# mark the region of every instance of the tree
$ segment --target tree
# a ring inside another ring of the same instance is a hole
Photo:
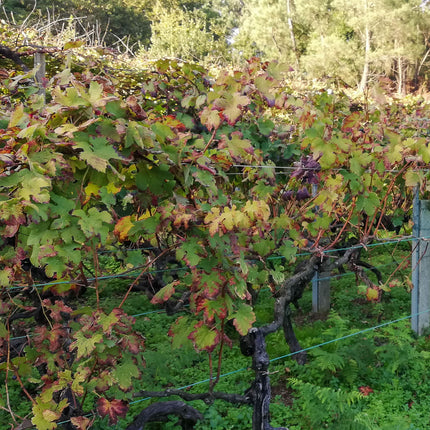
[[[184,60],[198,62],[208,58],[216,62],[226,54],[226,42],[225,38],[217,37],[214,26],[214,21],[210,20],[204,9],[193,9],[189,10],[181,5],[174,3],[167,7],[158,2],[152,10],[150,14],[151,18],[151,42],[148,54],[153,57],[158,58],[168,57],[171,58],[180,58]]]

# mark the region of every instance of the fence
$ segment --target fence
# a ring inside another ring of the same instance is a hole
[[[413,227],[412,250],[412,283],[413,287],[412,291],[411,310],[412,328],[418,335],[422,335],[424,331],[430,327],[430,315],[427,311],[430,307],[430,251],[429,247],[430,235],[430,200],[420,200],[416,190],[413,205]],[[330,308],[330,273],[316,273],[313,279],[312,286],[312,308],[315,313],[321,313],[328,312]]]

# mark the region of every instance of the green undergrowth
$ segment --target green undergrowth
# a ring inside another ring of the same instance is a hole
[[[361,258],[379,268],[387,285],[380,302],[374,303],[367,301],[362,288],[352,272],[333,273],[331,281],[332,309],[327,315],[312,314],[312,289],[307,288],[300,303],[301,309],[293,310],[296,334],[303,348],[313,348],[308,351],[308,364],[300,367],[291,357],[281,331],[267,336],[267,349],[271,360],[272,401],[271,408],[273,426],[287,426],[291,430],[313,429],[354,430],[378,430],[391,429],[408,430],[429,428],[430,382],[427,370],[430,364],[430,339],[427,335],[417,338],[410,330],[410,318],[400,319],[410,315],[410,294],[407,281],[410,277],[408,244],[392,244],[363,252]],[[125,305],[126,312],[136,315],[135,328],[145,334],[146,340],[145,358],[147,366],[136,388],[156,391],[193,385],[184,389],[194,392],[207,392],[208,364],[206,355],[196,353],[189,342],[178,349],[173,349],[166,330],[178,316],[168,316],[164,311],[158,312],[142,292],[133,292]],[[252,425],[252,407],[237,407],[218,400],[209,406],[199,400],[189,403],[203,413],[205,419],[197,425],[196,429],[249,429]],[[242,393],[249,387],[253,377],[250,359],[242,356],[235,342],[231,349],[225,347],[221,372],[223,376],[216,387],[217,391]],[[259,296],[256,312],[259,323],[263,324],[272,320],[273,300],[268,290],[262,290]],[[116,303],[115,294],[123,291],[128,282],[119,278],[106,282],[102,299],[104,307]],[[156,399],[135,398],[128,416],[132,417]],[[173,417],[168,423],[147,425],[148,430],[180,429]],[[124,429],[131,419],[120,421],[115,428]],[[402,320],[373,330],[368,329],[398,319]],[[106,421],[98,421],[94,428],[105,429]],[[237,342],[237,337],[233,329],[228,334]],[[398,267],[396,274],[389,279],[389,274]]]
[[[430,377],[427,370],[430,365],[430,336],[415,337],[410,328],[410,293],[407,288],[410,277],[409,252],[410,244],[380,246],[363,252],[361,258],[379,268],[388,287],[379,302],[368,302],[362,288],[352,272],[332,273],[331,286],[331,311],[323,316],[312,313],[312,293],[310,287],[306,289],[300,303],[300,309],[292,309],[296,334],[303,348],[308,348],[308,364],[300,367],[293,359],[280,331],[266,337],[267,350],[272,362],[270,367],[272,386],[271,422],[273,426],[286,426],[291,430],[319,429],[348,430],[413,430],[430,428]],[[128,315],[135,315],[135,329],[144,334],[146,349],[144,356],[146,366],[135,386],[135,392],[141,390],[160,391],[170,388],[186,387],[187,391],[195,393],[208,391],[208,354],[197,353],[190,342],[185,341],[181,348],[174,349],[166,331],[179,315],[170,316],[152,304],[142,291],[133,291],[123,306]],[[233,341],[233,347],[224,349],[220,379],[215,389],[219,391],[243,394],[253,380],[250,358],[242,356],[237,345],[238,336],[233,327],[227,327],[227,334]],[[237,407],[221,401],[208,405],[201,401],[189,402],[202,413],[205,419],[197,425],[196,429],[250,429],[252,425],[252,408],[247,406]],[[130,283],[129,279],[120,277],[100,281],[100,305],[107,310],[115,307]],[[274,301],[267,289],[260,292],[255,312],[260,325],[271,321]],[[147,399],[130,394],[130,412],[113,428],[123,430],[141,410],[158,399]],[[8,391],[11,403],[20,405],[18,412],[23,417],[30,411],[30,405],[17,399],[18,383],[12,380]],[[123,270],[110,256],[101,258],[103,274],[119,273]],[[76,307],[97,305],[94,291],[89,289],[75,303]],[[176,417],[167,423],[152,423],[147,425],[147,430],[180,429]],[[97,419],[92,428],[99,430],[109,427],[106,419]],[[368,329],[399,319],[403,320],[372,330]],[[395,276],[388,277],[398,267]],[[90,405],[93,399],[90,395],[87,400]],[[185,308],[180,315],[188,313]],[[178,399],[174,397],[159,401]],[[1,387],[2,397],[6,394]]]

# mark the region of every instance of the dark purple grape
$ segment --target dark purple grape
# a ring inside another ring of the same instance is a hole
[[[317,160],[316,160],[311,156],[307,156],[305,157],[301,157],[300,161],[295,163],[296,170],[293,172],[291,176],[296,178],[301,179],[302,182],[312,184],[319,184],[319,179],[317,173],[320,171],[321,167]]]
[[[297,191],[296,198],[299,201],[304,200],[310,197],[309,190],[308,192],[307,188],[301,188],[301,189]]]

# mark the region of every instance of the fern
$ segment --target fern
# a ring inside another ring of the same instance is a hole
[[[349,359],[347,364],[343,369],[341,375],[342,379],[349,385],[351,386],[356,382],[359,372],[359,367],[356,360],[353,359]]]
[[[289,381],[294,388],[299,392],[299,397],[298,401],[303,412],[309,419],[311,425],[317,428],[321,428],[326,424],[334,421],[341,422],[353,422],[355,415],[358,411],[350,407],[359,403],[364,397],[357,391],[348,391],[340,389],[335,389],[328,387],[320,387],[310,383],[299,380],[295,378],[290,378]]]
[[[332,372],[335,372],[340,369],[343,369],[345,365],[345,359],[339,353],[335,352],[328,352],[322,349],[317,349],[313,351],[312,350],[312,354],[315,358],[313,364],[321,370],[323,371],[328,370]]]

